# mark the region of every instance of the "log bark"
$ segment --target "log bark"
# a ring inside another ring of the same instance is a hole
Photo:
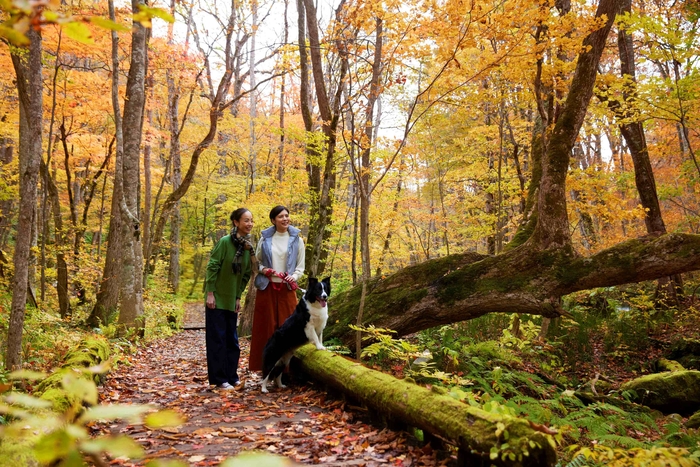
[[[310,344],[295,351],[305,372],[315,379],[346,394],[376,411],[447,440],[466,452],[469,459],[476,461],[480,458],[489,461],[489,465],[506,466],[553,466],[556,462],[556,454],[548,438],[544,433],[537,431],[524,419],[492,413],[465,404],[451,397],[371,369],[331,352],[318,351]],[[492,448],[498,449],[499,455],[496,459],[488,460]],[[512,452],[514,459],[509,458]]]
[[[553,318],[566,313],[557,305],[559,297],[573,292],[599,287],[644,281],[700,269],[700,236],[688,234],[668,234],[629,240],[589,257],[579,257],[567,249],[551,250],[535,250],[527,244],[498,256],[490,256],[468,253],[436,259],[407,268],[385,278],[374,278],[369,282],[363,321],[365,325],[372,325],[394,329],[400,336],[437,326],[472,319],[491,312],[527,313]],[[349,346],[352,342],[352,332],[347,325],[354,322],[359,304],[361,287],[355,287],[334,297],[330,300],[328,325],[324,333],[326,338],[338,337]]]

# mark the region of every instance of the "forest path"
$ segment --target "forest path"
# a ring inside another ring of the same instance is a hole
[[[242,351],[239,372],[242,383],[235,391],[212,389],[207,380],[204,330],[187,330],[170,337],[153,342],[128,357],[130,364],[121,364],[110,373],[100,392],[101,403],[121,403],[156,404],[160,407],[173,409],[186,416],[186,422],[176,429],[150,430],[142,425],[130,425],[125,422],[110,425],[106,430],[127,434],[143,446],[148,458],[138,462],[113,460],[112,465],[143,465],[146,460],[156,458],[178,458],[192,465],[215,465],[239,452],[257,449],[283,455],[301,464],[320,464],[324,466],[429,466],[448,465],[452,460],[439,458],[429,445],[421,446],[406,433],[380,429],[367,423],[365,413],[327,395],[324,390],[311,384],[294,385],[282,390],[273,387],[268,395],[260,392],[260,376],[247,370],[249,341],[246,337],[240,340]]]

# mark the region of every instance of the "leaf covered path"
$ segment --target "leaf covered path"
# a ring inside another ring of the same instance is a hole
[[[160,407],[173,409],[186,416],[186,422],[176,429],[150,430],[146,426],[115,423],[101,429],[128,434],[145,448],[148,458],[139,462],[114,460],[112,465],[142,465],[149,458],[178,458],[192,465],[215,465],[239,452],[257,449],[284,455],[302,464],[320,464],[326,466],[376,466],[380,465],[417,466],[449,465],[452,461],[417,442],[405,432],[395,432],[368,424],[365,412],[327,395],[324,390],[311,384],[294,385],[282,390],[275,388],[267,395],[260,392],[260,377],[247,371],[248,339],[241,339],[242,354],[239,374],[244,384],[235,391],[212,389],[207,383],[204,330],[190,330],[150,344],[128,357],[129,364],[123,364],[109,374],[100,394],[101,403],[125,403],[156,404]]]

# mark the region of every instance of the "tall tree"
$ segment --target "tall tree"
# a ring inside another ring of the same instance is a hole
[[[371,154],[375,141],[374,136],[375,106],[380,96],[381,79],[383,70],[382,59],[384,34],[383,29],[383,20],[380,16],[375,19],[376,26],[375,35],[374,55],[372,65],[372,71],[366,98],[366,113],[364,118],[363,133],[360,137],[360,167],[355,167],[353,159],[353,166],[356,180],[359,187],[360,209],[360,229],[362,268],[362,293],[358,310],[357,325],[362,326],[363,314],[367,287],[367,283],[371,276],[370,247],[369,237],[370,219],[370,200],[373,189],[370,180],[370,175],[372,171]],[[356,351],[358,356],[361,348],[361,335],[359,330],[356,337]]]
[[[115,152],[115,166],[109,225],[107,240],[107,251],[101,280],[97,294],[96,302],[87,321],[90,326],[97,326],[107,323],[110,317],[117,309],[120,290],[120,273],[121,259],[123,247],[121,231],[122,227],[121,206],[123,199],[123,156],[124,150],[121,109],[119,98],[119,38],[116,30],[111,30],[111,98],[114,118],[116,147]],[[113,0],[108,0],[109,16],[112,21],[116,21],[116,14]]]
[[[314,128],[311,108],[312,97],[308,73],[313,74],[314,95],[319,111],[323,140],[315,139],[306,143],[307,161],[307,172],[310,190],[309,227],[308,240],[306,244],[306,271],[310,276],[317,277],[323,274],[328,253],[327,245],[333,213],[333,198],[337,174],[335,157],[342,91],[342,86],[348,69],[347,48],[339,37],[335,43],[340,56],[340,65],[333,79],[326,80],[324,58],[322,54],[324,48],[321,43],[316,6],[312,0],[297,0],[297,7],[299,15],[298,28],[300,63],[300,98],[305,128],[310,137]],[[346,1],[342,0],[335,13],[338,24],[343,24],[343,8]],[[327,88],[327,83],[336,83],[335,90]]]
[[[642,122],[635,119],[629,109],[624,107],[618,102],[610,102],[620,121],[620,131],[625,140],[633,162],[635,177],[635,182],[642,206],[645,211],[645,223],[648,234],[666,234],[666,228],[662,215],[658,198],[655,179],[649,156],[649,151]],[[620,60],[620,71],[624,81],[622,97],[624,102],[628,103],[636,100],[636,69],[634,45],[633,38],[622,24],[618,30],[618,48]],[[677,275],[672,278],[664,278],[660,280],[659,287],[671,302],[678,302],[676,290],[681,289],[682,283],[681,277]],[[630,15],[632,8],[632,0],[621,0],[621,13]]]
[[[179,83],[176,84],[173,69],[169,66],[166,72],[166,77],[168,97],[168,119],[170,134],[170,161],[172,170],[171,177],[172,190],[176,192],[182,181],[180,141],[180,121],[179,117],[180,89]],[[177,294],[179,286],[180,272],[180,235],[181,225],[180,204],[179,200],[174,203],[170,220],[170,238],[168,279],[170,287],[173,293]],[[173,23],[168,24],[167,41],[169,45],[173,45]],[[174,17],[176,4],[175,0],[171,0],[170,11]]]
[[[29,261],[31,253],[32,231],[37,198],[37,185],[42,149],[43,121],[42,40],[41,31],[30,29],[27,33],[29,46],[11,49],[12,61],[17,79],[17,87],[20,103],[19,154],[20,170],[20,195],[19,216],[13,261],[15,268],[12,284],[13,292],[7,342],[7,351],[5,361],[6,368],[14,369],[21,366],[22,338],[25,312],[29,283]]]
[[[123,200],[120,214],[122,218],[121,235],[123,244],[122,257],[119,324],[123,332],[134,328],[140,335],[144,330],[143,313],[142,281],[143,273],[143,254],[140,235],[139,204],[141,144],[144,110],[146,97],[145,86],[148,61],[148,44],[149,30],[138,21],[134,21],[132,28],[130,64],[126,87],[123,117],[123,140],[124,148],[122,168],[123,178]],[[136,15],[145,4],[145,0],[132,0],[132,11]]]
[[[620,5],[619,0],[601,0],[596,11],[601,26],[586,36],[581,47],[572,81],[543,157],[536,226],[530,238],[524,243],[498,256],[484,256],[473,252],[430,261],[399,272],[387,278],[373,281],[367,299],[371,306],[371,319],[364,323],[394,329],[400,336],[439,325],[473,318],[491,312],[531,313],[547,317],[556,317],[567,313],[559,306],[559,297],[574,291],[652,279],[678,273],[700,269],[700,235],[669,234],[629,240],[588,257],[580,257],[572,247],[566,204],[566,178],[574,145],[592,95],[599,61],[609,32]],[[345,325],[353,320],[362,291],[356,287],[334,299],[335,320],[328,327],[328,336],[339,336],[352,343],[354,336]]]
[[[279,77],[280,73],[274,73],[257,83],[255,88],[244,91],[237,90],[237,83],[233,83],[245,46],[251,37],[240,17],[240,3],[231,0],[229,15],[222,27],[223,35],[223,49],[221,58],[224,68],[218,82],[213,81],[217,75],[212,62],[214,49],[219,49],[220,44],[211,44],[208,49],[194,22],[194,17],[189,18],[189,26],[197,47],[204,59],[202,74],[196,80],[201,86],[200,93],[210,102],[207,133],[197,144],[192,152],[188,168],[178,188],[171,192],[163,203],[153,231],[151,246],[149,252],[155,251],[160,243],[167,222],[176,204],[187,192],[192,184],[201,155],[214,141],[217,134],[219,122],[225,110],[235,105],[243,98],[269,81]],[[180,128],[180,133],[185,123],[183,119]],[[234,84],[233,95],[229,91]]]

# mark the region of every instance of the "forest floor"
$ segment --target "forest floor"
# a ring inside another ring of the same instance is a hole
[[[269,394],[260,393],[260,375],[247,371],[249,339],[240,339],[242,352],[239,371],[242,383],[235,391],[212,388],[207,381],[204,329],[187,330],[165,339],[155,341],[127,357],[128,361],[111,371],[100,391],[101,403],[154,404],[161,408],[172,408],[186,417],[186,422],[177,428],[152,430],[142,425],[119,423],[101,427],[102,431],[127,434],[144,447],[148,457],[138,462],[114,460],[111,465],[142,465],[149,459],[180,459],[191,465],[205,466],[214,465],[242,451],[261,450],[282,455],[302,464],[321,464],[325,466],[432,466],[451,465],[455,459],[447,453],[433,451],[429,444],[420,443],[407,432],[395,432],[371,423],[366,412],[326,393],[324,389],[311,383],[290,385],[287,389],[272,388]],[[199,327],[193,324],[202,320],[203,310],[201,303],[189,305],[186,316],[186,327]]]

